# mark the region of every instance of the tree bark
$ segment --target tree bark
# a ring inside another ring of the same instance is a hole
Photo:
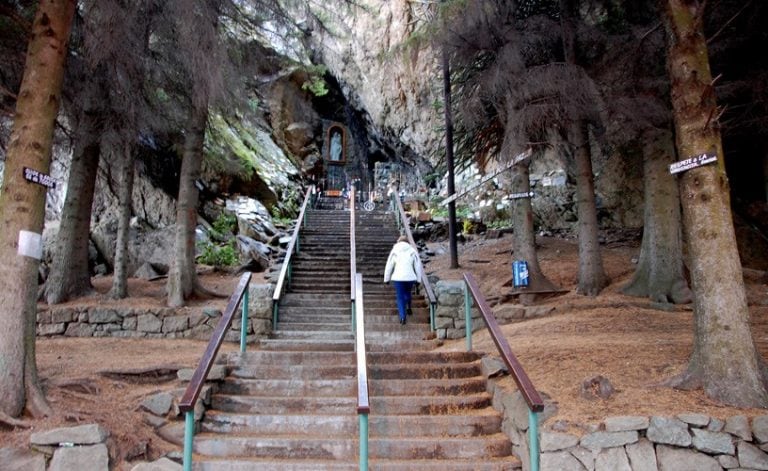
[[[675,156],[673,137],[670,131],[652,131],[643,134],[644,170],[644,229],[638,265],[632,280],[621,290],[625,294],[638,297],[647,297],[656,302],[681,304],[691,302],[692,294],[684,275],[681,228],[681,214],[677,182],[668,169]]]
[[[678,154],[683,159],[706,152],[714,152],[718,159],[716,163],[692,169],[678,175],[682,203],[683,225],[689,253],[691,281],[694,294],[694,341],[693,350],[685,372],[670,383],[681,387],[702,388],[707,396],[722,403],[739,407],[768,407],[768,396],[760,370],[761,361],[750,332],[748,307],[730,207],[729,185],[725,170],[721,136],[716,118],[717,109],[702,21],[704,3],[696,0],[663,0],[668,37],[668,61]]]
[[[579,257],[579,271],[577,293],[589,296],[595,296],[611,282],[605,272],[599,245],[597,213],[588,129],[588,124],[582,117],[572,116],[568,131],[568,140],[573,150],[576,169],[578,225]],[[576,52],[576,37],[574,21],[576,6],[575,0],[560,0],[562,36],[563,47],[566,63],[573,67],[578,67]],[[567,110],[572,113],[578,113],[578,110]]]
[[[84,112],[78,124],[77,141],[70,167],[70,172],[65,200],[50,273],[45,287],[46,301],[50,304],[57,304],[92,291],[92,287],[88,262],[89,258],[90,225],[93,199],[100,154],[98,117],[93,113]]]
[[[526,261],[528,265],[529,281],[528,291],[536,291],[557,290],[556,286],[544,275],[539,264],[535,243],[535,234],[533,220],[533,212],[530,198],[518,198],[513,204],[513,225],[514,229],[513,248],[513,259]],[[511,188],[513,192],[519,194],[530,193],[530,185],[529,162],[522,162],[512,167],[511,174]]]
[[[127,269],[129,259],[128,244],[130,232],[130,220],[132,212],[132,193],[134,184],[135,162],[133,150],[130,144],[126,144],[121,161],[120,171],[121,177],[121,182],[118,195],[119,203],[118,228],[115,251],[113,282],[109,297],[116,299],[121,299],[128,296],[127,281],[128,276]]]
[[[25,70],[17,100],[15,119],[8,147],[3,186],[0,196],[0,219],[3,229],[0,233],[0,258],[5,266],[0,271],[0,324],[3,328],[0,338],[0,409],[7,416],[18,417],[29,401],[33,413],[45,412],[45,401],[37,381],[34,344],[39,256],[19,255],[19,243],[28,240],[35,249],[42,249],[34,237],[22,238],[21,231],[41,235],[43,227],[46,187],[23,180],[23,168],[27,167],[45,174],[49,174],[54,123],[58,111],[69,35],[76,4],[74,0],[59,1],[40,0],[34,20],[26,60]]]
[[[185,139],[180,176],[179,193],[177,201],[177,214],[174,252],[172,256],[168,281],[168,305],[172,307],[184,306],[185,300],[191,296],[197,285],[195,258],[195,233],[197,218],[198,191],[195,182],[199,177],[202,163],[204,138],[208,114],[207,109],[203,107],[195,107],[192,112],[187,128],[187,133]]]
[[[454,158],[453,151],[453,119],[452,106],[450,61],[448,53],[444,48],[442,54],[442,65],[444,92],[444,108],[446,131],[446,156],[447,178],[447,187],[448,197],[451,197],[455,192]],[[456,203],[454,199],[448,205],[449,244],[450,264],[450,268],[455,269],[459,268],[457,245],[457,226]]]
[[[598,237],[598,226],[593,174],[587,127],[586,122],[578,121],[571,125],[569,140],[573,147],[576,170],[577,189],[576,193],[578,217],[579,269],[577,292],[587,296],[596,296],[609,284],[610,280],[605,272]]]

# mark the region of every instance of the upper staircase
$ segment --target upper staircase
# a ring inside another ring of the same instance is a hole
[[[211,409],[206,412],[194,445],[196,470],[357,470],[359,452],[355,358],[350,305],[349,212],[344,210],[309,210],[293,266],[290,285],[279,306],[279,320],[271,338],[261,341],[258,350],[230,355],[226,361],[229,375],[212,398]],[[433,352],[435,342],[429,328],[429,309],[421,296],[414,296],[413,313],[404,326],[399,324],[393,288],[383,283],[383,269],[390,249],[398,237],[391,214],[383,211],[359,212],[356,222],[357,271],[363,275],[363,281],[370,403],[369,442],[370,470],[512,470],[521,468],[519,460],[511,454],[511,440],[501,432],[501,416],[493,409],[477,354],[464,352]]]

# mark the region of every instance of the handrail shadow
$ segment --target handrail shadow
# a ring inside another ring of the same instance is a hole
[[[544,410],[544,402],[522,366],[513,353],[490,307],[471,273],[464,273],[465,287],[465,316],[467,343],[467,350],[472,351],[472,318],[471,311],[473,298],[487,327],[488,331],[502,358],[528,406],[529,410],[529,447],[531,470],[537,471],[539,463],[538,426],[538,414]]]
[[[391,197],[397,212],[396,216],[398,225],[406,236],[410,244],[416,249],[417,247],[411,232],[409,223],[409,219],[406,214],[397,193],[393,193]],[[425,270],[422,270],[422,275],[421,284],[423,287],[430,306],[430,327],[433,332],[435,329],[435,311],[437,304],[437,300]],[[419,255],[419,262],[423,264]]]

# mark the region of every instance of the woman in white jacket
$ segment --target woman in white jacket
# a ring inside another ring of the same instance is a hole
[[[389,255],[385,269],[384,278],[384,282],[387,283],[391,280],[394,284],[396,292],[396,296],[400,322],[402,324],[406,324],[406,314],[410,313],[411,299],[411,293],[413,285],[421,282],[422,274],[422,266],[417,252],[407,241],[406,236],[401,236],[393,247]]]

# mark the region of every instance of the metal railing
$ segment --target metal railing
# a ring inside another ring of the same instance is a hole
[[[522,366],[512,352],[510,347],[500,328],[492,311],[479,288],[473,276],[469,273],[464,273],[465,287],[465,303],[466,341],[467,351],[472,351],[472,298],[473,298],[484,320],[490,335],[500,354],[529,408],[529,439],[530,471],[539,471],[538,414],[544,410],[544,403]]]
[[[349,197],[350,223],[350,288],[351,310],[351,323],[353,332],[355,328],[356,308],[356,275],[357,271],[356,266],[356,241],[355,236],[356,232],[355,209],[355,191],[352,187]]]
[[[292,267],[291,265],[293,252],[299,253],[300,249],[299,235],[302,225],[306,226],[306,212],[308,205],[314,196],[314,187],[309,187],[306,192],[304,200],[297,218],[293,233],[290,241],[286,250],[286,254],[276,283],[273,295],[273,330],[277,324],[279,312],[279,303],[284,289],[286,285],[290,284]]]
[[[365,339],[363,288],[362,275],[358,272],[355,276],[356,280],[356,292],[357,302],[355,306],[355,342],[357,373],[357,412],[359,419],[359,469],[362,471],[368,470],[368,440],[369,436],[368,419],[370,410]]]
[[[179,403],[179,410],[185,414],[185,428],[183,458],[183,471],[192,471],[192,451],[195,428],[194,419],[194,407],[219,350],[232,321],[238,305],[242,301],[242,317],[240,347],[240,352],[245,352],[247,332],[248,306],[248,288],[252,273],[248,272],[242,275],[235,290],[230,298],[222,317],[215,328],[211,339]]]
[[[405,212],[397,193],[391,193],[392,205],[396,212],[396,217],[398,228],[402,230],[410,243],[416,250],[417,248],[410,229],[409,220]],[[437,304],[437,300],[427,276],[425,270],[422,270],[422,277],[421,284],[424,289],[426,297],[429,303],[430,315],[430,327],[433,332],[435,329],[435,312]],[[421,263],[420,257],[418,262]]]

